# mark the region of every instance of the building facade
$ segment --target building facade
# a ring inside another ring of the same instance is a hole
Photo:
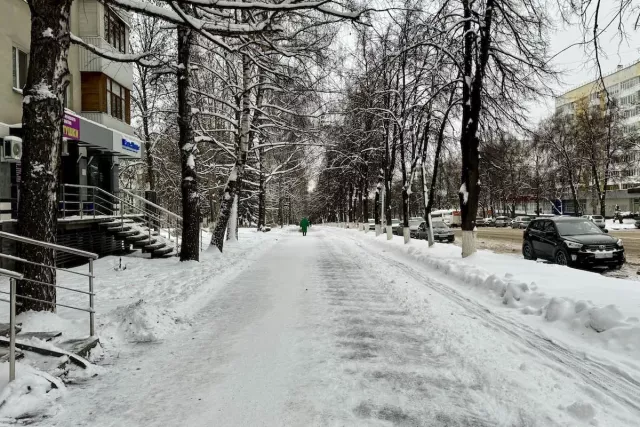
[[[67,90],[65,104],[66,110],[63,129],[64,140],[60,183],[95,186],[113,194],[118,190],[119,165],[122,159],[140,159],[142,143],[135,137],[131,122],[131,93],[133,82],[133,70],[130,64],[114,62],[100,57],[79,46],[71,44],[68,61],[72,81]],[[0,221],[15,217],[19,197],[21,137],[22,133],[22,89],[25,85],[29,60],[30,30],[30,10],[25,0],[0,0],[4,10],[0,17],[0,98],[0,140],[3,144],[0,159]],[[124,12],[114,10],[96,0],[75,0],[71,8],[70,23],[72,33],[92,45],[115,52],[127,53],[129,49],[129,16]]]
[[[640,130],[640,60],[628,66],[618,66],[615,71],[603,77],[604,85],[610,96],[616,99],[623,118],[623,130],[628,132]],[[640,188],[640,152],[635,151],[628,153],[633,164],[637,163],[637,167],[627,167],[618,169],[613,165],[607,188],[606,215],[613,215],[617,205],[623,211],[640,212],[640,193],[628,190]],[[574,115],[577,109],[586,107],[591,108],[599,107],[605,109],[605,95],[602,89],[602,82],[598,79],[582,85],[558,96],[555,101],[556,113],[562,115]],[[590,213],[598,204],[592,191],[588,188],[580,188],[580,198],[586,213]],[[574,203],[566,199],[567,204]]]

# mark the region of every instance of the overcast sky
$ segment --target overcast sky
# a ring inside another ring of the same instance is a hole
[[[558,31],[551,36],[552,55],[562,51],[552,62],[556,69],[563,72],[561,84],[556,87],[559,94],[597,78],[597,73],[591,44],[586,52],[584,46],[570,46],[583,40],[581,26],[576,24],[568,26],[559,26]],[[606,55],[600,58],[604,74],[614,70],[618,64],[628,65],[640,59],[640,31],[633,30],[633,23],[631,19],[625,23],[627,30],[627,39],[621,39],[617,31],[617,24],[614,24],[600,36],[599,41]],[[554,111],[554,101],[553,97],[549,97],[532,107],[532,120],[538,121]],[[614,2],[605,0],[602,4],[608,6],[609,10],[604,10],[599,21],[601,28],[612,19]]]

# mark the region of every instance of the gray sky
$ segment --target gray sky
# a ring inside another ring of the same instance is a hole
[[[556,87],[558,94],[597,78],[592,45],[585,50],[584,46],[570,46],[583,40],[581,26],[575,24],[560,26],[556,33],[551,36],[551,50],[553,55],[562,51],[552,62],[553,66],[562,73],[561,79],[562,83]],[[617,64],[628,65],[640,59],[640,31],[633,30],[632,19],[625,22],[628,37],[621,39],[617,31],[617,23],[615,23],[600,36],[599,43],[606,54],[600,58],[603,74],[615,70]],[[552,113],[554,109],[554,100],[551,96],[532,106],[532,120],[536,122]],[[612,7],[614,2],[604,1],[610,10],[603,10],[600,20],[600,27],[611,21],[613,12]]]

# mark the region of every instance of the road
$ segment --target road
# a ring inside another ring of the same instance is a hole
[[[295,233],[279,238],[278,243],[214,295],[202,309],[190,329],[162,342],[137,345],[134,351],[120,355],[104,375],[70,389],[60,413],[36,424],[51,426],[433,426],[633,426],[640,416],[640,385],[630,383],[623,374],[556,343],[523,324],[514,323],[435,278],[434,271],[401,254],[392,254],[342,230],[313,227],[306,238]]]
[[[523,230],[507,228],[483,227],[479,227],[477,235],[480,247],[494,250],[498,252],[510,253],[520,251],[522,243],[522,238]],[[632,264],[640,264],[640,230],[630,230],[626,231],[613,231],[608,234],[621,238],[624,243],[627,261]],[[461,229],[455,230],[457,240],[461,240]]]

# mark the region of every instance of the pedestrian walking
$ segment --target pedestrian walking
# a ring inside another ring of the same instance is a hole
[[[309,225],[309,220],[305,217],[303,217],[301,221],[300,226],[302,230],[303,236],[306,236],[308,227]]]

